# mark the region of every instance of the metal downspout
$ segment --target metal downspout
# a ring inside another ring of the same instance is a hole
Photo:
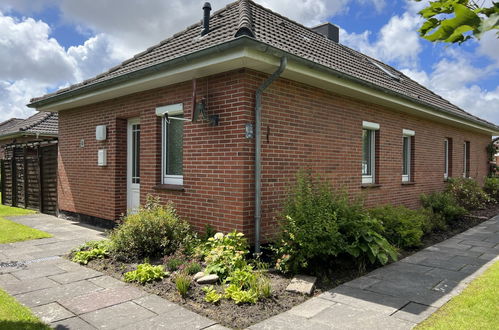
[[[280,66],[269,78],[260,85],[256,92],[255,117],[255,214],[254,218],[255,222],[255,252],[260,253],[260,236],[261,214],[261,172],[262,168],[261,161],[261,111],[262,107],[261,103],[262,99],[262,95],[266,88],[270,86],[283,72],[287,65],[287,56],[282,56],[280,62]]]

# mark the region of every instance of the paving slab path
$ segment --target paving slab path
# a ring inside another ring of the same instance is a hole
[[[166,300],[91,269],[83,267],[62,258],[70,249],[86,241],[105,238],[104,233],[96,228],[46,215],[37,214],[9,219],[51,233],[55,237],[0,245],[0,287],[33,310],[36,315],[56,329],[226,329],[213,321]],[[499,215],[452,238],[418,252],[397,262],[381,268],[311,299],[283,313],[251,326],[250,329],[409,329],[426,318],[466,287],[468,283],[478,276],[491,264],[499,259]]]

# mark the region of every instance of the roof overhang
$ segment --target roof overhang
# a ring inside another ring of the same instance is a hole
[[[13,139],[23,137],[34,137],[38,139],[49,138],[57,138],[59,134],[54,134],[40,133],[21,131],[17,131],[19,132],[13,132],[8,134],[2,135],[0,135],[0,141],[8,139]]]
[[[243,36],[231,41],[128,74],[117,77],[51,96],[27,105],[41,111],[47,111],[56,112],[111,99],[143,91],[165,86],[240,68],[247,68],[268,73],[273,72],[278,65],[281,56],[288,56],[288,65],[281,77],[303,83],[363,101],[381,105],[397,111],[445,123],[490,135],[499,135],[499,127],[433,106],[406,96],[346,75],[327,67],[294,55],[285,52],[248,37]]]

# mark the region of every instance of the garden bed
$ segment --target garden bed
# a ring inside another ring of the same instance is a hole
[[[152,282],[144,285],[134,284],[146,291],[160,296],[216,321],[225,326],[233,328],[244,328],[290,309],[308,299],[309,297],[289,292],[285,290],[291,279],[273,271],[269,271],[268,275],[272,288],[272,297],[261,299],[254,304],[236,304],[232,301],[223,299],[217,304],[209,303],[204,300],[205,294],[202,289],[203,285],[199,285],[194,280],[185,298],[180,296],[171,277],[167,277],[160,281]],[[454,221],[447,231],[437,231],[423,237],[423,245],[416,249],[408,250],[400,250],[399,260],[429,246],[436,244],[481,223],[491,217],[499,214],[499,205],[494,204],[485,209],[475,211]],[[345,260],[337,260],[332,266],[317,273],[318,282],[313,295],[317,295],[332,288],[361,276],[362,276],[378,267],[370,266],[361,271],[356,265]],[[137,264],[122,262],[112,258],[90,260],[87,266],[121,280],[126,272],[136,269]],[[224,286],[219,283],[214,286],[217,291],[222,292]],[[157,260],[151,264],[160,264],[161,260]]]

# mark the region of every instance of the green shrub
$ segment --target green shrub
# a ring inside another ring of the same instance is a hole
[[[245,257],[248,252],[248,244],[243,234],[234,231],[225,235],[222,233],[217,233],[207,241],[199,247],[198,253],[202,255],[207,265],[205,269],[205,274],[217,274],[222,281],[231,273],[235,270],[244,267],[246,263]]]
[[[485,179],[484,186],[484,190],[489,196],[492,199],[496,202],[499,202],[499,177],[488,177]]]
[[[164,271],[163,265],[153,266],[148,263],[138,265],[136,270],[128,272],[124,274],[124,280],[127,282],[138,282],[142,284],[153,281],[162,279],[170,274]]]
[[[236,304],[248,303],[253,304],[258,301],[258,293],[252,288],[248,290],[245,290],[235,284],[231,284],[225,288],[224,298],[228,299],[232,299]]]
[[[100,241],[90,241],[85,243],[75,250],[71,261],[78,263],[86,265],[90,261],[95,259],[104,258],[109,256],[111,249],[111,245],[110,241],[106,240]]]
[[[189,289],[191,285],[191,279],[188,275],[181,273],[182,274],[178,274],[175,278],[175,285],[179,293],[183,298],[186,296]]]
[[[446,229],[447,224],[452,223],[452,221],[466,214],[468,211],[459,205],[453,195],[447,192],[435,192],[428,195],[424,194],[420,197],[423,207],[431,212],[431,218],[428,226],[425,232],[432,231],[436,229],[442,230]]]
[[[176,258],[172,258],[168,260],[167,259],[166,265],[167,269],[172,272],[178,270],[180,266],[184,264],[184,261],[180,259]]]
[[[272,295],[272,289],[271,282],[268,277],[263,275],[264,274],[260,274],[256,276],[256,280],[254,283],[254,289],[258,292],[259,296],[259,297],[268,298]]]
[[[281,222],[280,237],[276,245],[278,259],[275,267],[281,271],[294,273],[307,268],[312,264],[320,265],[329,258],[344,254],[349,254],[355,257],[360,266],[367,260],[384,264],[391,258],[396,260],[396,251],[381,234],[383,230],[381,223],[376,219],[372,219],[364,209],[359,201],[351,202],[345,193],[336,193],[327,182],[312,178],[311,176],[300,172],[297,176],[296,184],[284,206],[284,210]]]
[[[372,217],[381,221],[383,225],[383,234],[390,243],[396,247],[405,249],[406,248],[416,247],[421,245],[421,239],[424,233],[423,230],[429,221],[427,213],[419,211],[412,210],[402,206],[397,207],[390,205],[386,205],[369,210]]]
[[[185,268],[185,270],[189,275],[193,275],[201,271],[202,269],[201,265],[199,263],[195,262],[190,262],[192,263],[187,264]]]
[[[202,289],[205,293],[205,297],[204,300],[207,302],[215,304],[219,302],[223,297],[223,296],[216,291],[213,286],[207,286],[202,288]]]
[[[453,178],[449,179],[445,191],[453,195],[458,204],[468,210],[480,209],[485,207],[490,201],[490,197],[486,194],[476,181],[470,178]]]
[[[148,207],[143,207],[135,214],[131,214],[126,216],[123,223],[111,233],[110,238],[113,243],[116,255],[121,258],[127,260],[141,260],[147,257],[153,258],[168,255],[180,248],[188,244],[192,237],[190,232],[189,225],[178,217],[172,203],[162,206],[152,201],[151,203],[148,196]]]

